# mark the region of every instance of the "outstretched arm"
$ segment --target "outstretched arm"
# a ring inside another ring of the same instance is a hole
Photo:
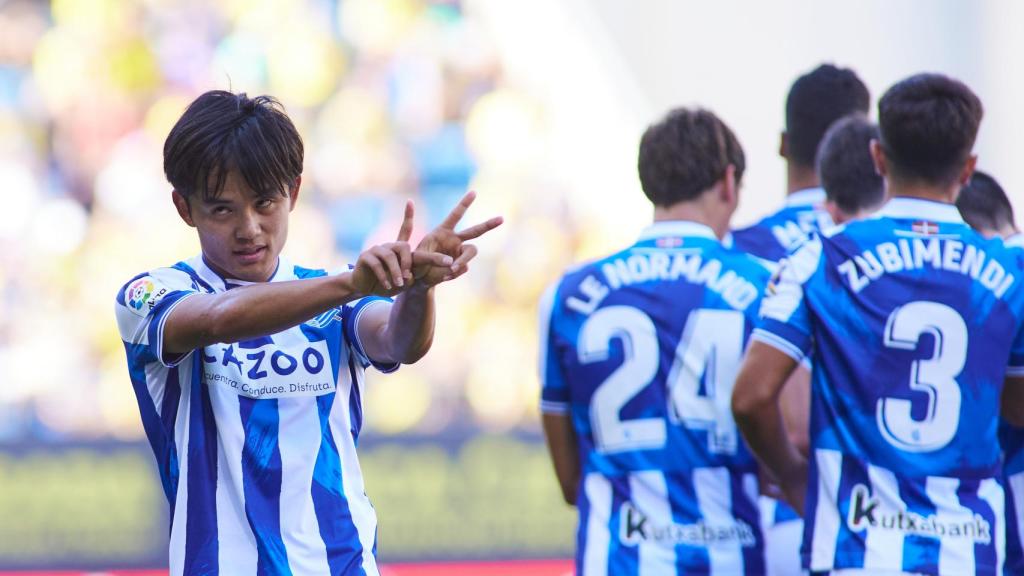
[[[415,266],[450,268],[455,259],[444,254],[419,250],[413,253],[406,241],[400,241],[371,247],[360,255],[353,269],[341,274],[311,279],[248,285],[217,294],[196,294],[185,298],[168,314],[164,330],[164,354],[181,354],[218,342],[235,342],[279,332],[308,320],[327,310],[367,295],[390,296],[403,289],[405,270],[410,278]]]
[[[455,228],[476,197],[474,192],[469,192],[459,202],[441,224],[422,239],[411,257],[411,272],[404,283],[406,289],[398,295],[393,306],[370,309],[360,318],[358,332],[367,356],[375,361],[385,363],[414,363],[424,356],[432,345],[435,317],[434,288],[437,284],[457,278],[468,270],[468,262],[478,253],[474,245],[466,243],[501,225],[502,218],[496,217],[456,233]],[[397,241],[404,244],[410,238],[413,224],[414,207],[411,201],[406,204],[403,222]],[[435,261],[415,258],[420,254],[441,254],[451,259],[444,265],[438,265]]]
[[[779,481],[788,501],[797,511],[802,513],[807,480],[807,460],[792,443],[784,425],[782,411],[780,407],[780,395],[787,380],[797,365],[794,359],[769,345],[755,340],[750,343],[733,390],[732,407],[736,423],[752,451]]]

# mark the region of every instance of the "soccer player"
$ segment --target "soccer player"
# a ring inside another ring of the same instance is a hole
[[[787,199],[783,208],[749,227],[733,231],[732,240],[735,248],[772,262],[778,262],[785,257],[811,233],[832,226],[833,222],[825,208],[825,194],[821,187],[816,167],[816,155],[824,134],[836,120],[853,113],[867,114],[870,104],[869,90],[854,71],[824,63],[793,82],[787,97],[785,111],[786,127],[780,138],[779,154],[786,160],[787,184]],[[799,548],[803,527],[799,515],[782,500],[766,496],[761,502],[765,532],[769,576],[797,576],[801,574]],[[803,450],[807,449],[807,419],[810,375],[809,363],[794,373],[783,392],[782,403],[787,428],[794,442]]]
[[[956,201],[956,205],[965,221],[985,238],[1000,237],[1010,244],[1021,245],[1021,233],[1016,225],[1012,206],[1004,190],[992,176],[984,172],[976,170],[973,174],[969,183],[963,187]]]
[[[784,258],[812,232],[831,226],[832,222],[824,208],[825,194],[821,187],[816,167],[816,154],[822,139],[829,127],[839,119],[853,113],[867,114],[870,104],[869,90],[853,70],[824,64],[798,78],[791,87],[786,100],[786,128],[780,137],[779,153],[786,161],[787,185],[787,199],[784,207],[751,226],[733,231],[732,236],[735,248],[772,262],[777,262]]]
[[[137,275],[116,296],[116,315],[147,438],[155,454],[163,487],[171,508],[170,575],[217,574],[376,575],[376,516],[366,495],[355,448],[362,421],[360,398],[367,365],[386,372],[421,358],[430,348],[434,324],[434,286],[463,274],[477,250],[465,242],[501,224],[496,218],[457,233],[454,228],[474,197],[469,193],[443,222],[412,250],[409,244],[414,206],[408,202],[397,241],[368,248],[350,269],[334,274],[295,265],[279,256],[287,236],[289,216],[300,190],[304,146],[293,124],[274,99],[212,90],[195,99],[172,129],[164,146],[164,166],[180,218],[198,232],[202,253],[194,258]]]
[[[825,134],[817,154],[817,169],[826,198],[824,206],[835,225],[865,217],[876,211],[886,199],[883,179],[876,170],[869,150],[871,141],[879,139],[878,127],[861,114],[853,114],[834,123]]]
[[[957,207],[966,222],[985,238],[1002,238],[1006,245],[1017,248],[1024,248],[1024,237],[1016,226],[1012,207],[1003,189],[991,175],[975,170],[969,183],[962,188],[956,202]],[[999,428],[1000,444],[1003,450],[1004,477],[1006,496],[1006,574],[1024,574],[1024,531],[1021,526],[1024,515],[1024,430],[1001,420]]]
[[[804,566],[813,573],[854,574],[1000,574],[1004,555],[1004,499],[996,428],[1002,399],[1003,413],[1017,423],[1024,417],[1024,381],[1015,376],[1024,366],[1024,292],[1015,255],[999,241],[983,239],[963,222],[953,203],[961,186],[969,180],[977,158],[971,153],[982,114],[981,102],[965,84],[939,74],[920,74],[895,84],[879,101],[880,138],[871,148],[876,167],[886,180],[890,199],[875,216],[813,237],[787,261],[775,290],[762,304],[762,322],[754,334],[734,389],[733,406],[737,423],[757,456],[780,478],[785,493],[806,518],[802,555]],[[811,455],[808,459],[793,447],[783,429],[778,400],[781,387],[803,356],[813,352],[816,361],[812,380]]]
[[[740,356],[755,322],[758,304],[770,274],[759,260],[723,247],[719,240],[728,230],[745,164],[743,150],[731,130],[709,110],[677,109],[646,130],[640,144],[638,165],[643,191],[654,206],[654,221],[631,247],[569,272],[547,293],[541,305],[541,367],[543,426],[564,499],[578,508],[577,575],[649,576],[696,574],[762,574],[765,570],[757,504],[757,466],[737,434],[728,403]]]

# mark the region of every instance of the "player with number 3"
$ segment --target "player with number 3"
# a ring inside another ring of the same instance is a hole
[[[1015,255],[997,240],[987,240],[969,228],[952,203],[976,164],[972,149],[982,115],[981,102],[966,85],[941,75],[920,74],[895,84],[879,101],[880,139],[871,143],[871,154],[892,199],[873,217],[853,222],[812,238],[786,261],[780,279],[762,305],[762,317],[736,382],[733,403],[737,423],[757,456],[775,473],[793,506],[804,512],[803,567],[812,574],[1002,575],[1005,552],[1005,509],[997,428],[999,412],[1018,423],[1024,414],[1024,291]],[[779,410],[779,390],[801,359],[812,352],[816,361],[811,386],[811,455],[806,460],[787,439]]]

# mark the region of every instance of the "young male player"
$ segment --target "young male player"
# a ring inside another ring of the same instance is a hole
[[[830,127],[823,138],[817,154],[817,171],[826,197],[824,206],[834,224],[842,224],[852,220],[864,218],[877,210],[885,200],[885,188],[883,179],[876,170],[869,150],[871,141],[879,138],[878,127],[861,114],[853,114],[839,120]]]
[[[1003,413],[1017,421],[1024,417],[1024,381],[1008,375],[1024,367],[1024,294],[1015,255],[998,241],[985,239],[968,228],[952,204],[961,186],[970,178],[976,159],[971,152],[982,115],[981,102],[964,84],[944,76],[924,73],[895,84],[879,102],[880,140],[872,145],[872,155],[892,197],[875,216],[811,238],[787,263],[775,291],[762,305],[762,322],[755,332],[734,390],[733,405],[738,425],[755,453],[780,479],[789,499],[806,514],[802,560],[811,573],[856,574],[1000,574],[1004,556],[1004,497],[996,428],[1002,395]],[[778,393],[799,360],[809,352],[814,354],[810,459],[795,449],[782,430]]]
[[[476,249],[463,242],[486,232],[502,222],[496,218],[457,233],[454,228],[474,197],[468,194],[442,224],[411,250],[412,206],[409,202],[397,241],[365,250],[351,269],[335,274],[296,266],[279,256],[287,236],[289,216],[300,191],[303,147],[294,125],[273,99],[212,90],[195,99],[170,132],[164,147],[164,166],[180,218],[198,232],[202,253],[194,258],[135,276],[117,294],[116,314],[146,434],[156,455],[164,490],[171,507],[170,575],[218,574],[375,575],[376,515],[365,493],[355,447],[362,416],[360,400],[364,367],[371,365],[386,372],[421,358],[430,348],[434,324],[434,286],[463,274]]]
[[[763,574],[764,566],[757,500],[757,467],[738,435],[730,411],[731,390],[741,354],[752,327],[769,272],[757,259],[725,248],[720,243],[736,205],[745,162],[742,148],[730,129],[710,111],[678,108],[647,129],[640,144],[638,167],[644,193],[654,205],[654,221],[629,248],[569,272],[547,293],[541,305],[541,361],[543,425],[564,499],[578,508],[577,575],[621,576]]]
[[[1024,248],[1024,237],[1016,226],[1012,206],[1001,186],[991,175],[975,170],[969,183],[962,188],[956,202],[957,207],[966,222],[985,238],[1002,238],[1007,247]],[[999,438],[1003,453],[1004,475],[1006,498],[1006,553],[1005,574],[1024,574],[1024,533],[1021,523],[1024,518],[1024,430],[1001,420],[999,427]],[[1021,270],[1024,270],[1024,253],[1021,257]]]
[[[869,90],[853,70],[824,64],[798,78],[791,87],[786,100],[786,128],[780,138],[779,154],[786,160],[787,198],[783,208],[749,227],[733,231],[732,237],[735,248],[772,262],[778,262],[785,257],[810,234],[833,224],[825,207],[825,194],[821,187],[816,167],[816,154],[825,133],[834,122],[851,113],[867,113],[870,105]],[[799,515],[782,500],[766,497],[761,502],[764,518],[768,572],[770,576],[800,576],[799,545],[803,528]],[[787,426],[794,442],[804,450],[808,444],[806,415],[809,404],[809,372],[805,367],[794,372],[783,393],[783,408]]]

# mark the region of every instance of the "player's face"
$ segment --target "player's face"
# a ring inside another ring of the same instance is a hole
[[[182,213],[184,198],[175,198],[179,213],[187,223],[197,228],[203,254],[211,267],[225,277],[254,282],[268,281],[276,269],[279,256],[287,237],[289,215],[298,194],[298,184],[286,194],[260,196],[248,187],[241,176],[231,172],[227,178],[223,189],[217,198],[208,200],[195,196],[187,203],[187,213]]]

